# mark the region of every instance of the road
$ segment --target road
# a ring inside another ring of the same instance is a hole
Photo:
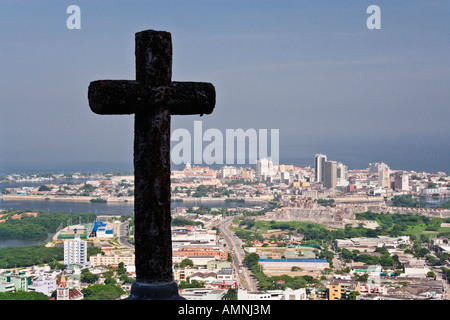
[[[245,253],[242,247],[242,241],[233,232],[229,230],[229,226],[232,224],[233,216],[229,216],[224,218],[218,222],[216,226],[219,230],[226,243],[233,260],[233,267],[237,276],[239,288],[244,289],[250,292],[257,291],[258,287],[255,279],[253,278],[249,269],[243,266],[243,261],[245,257]],[[117,233],[118,242],[123,246],[134,250],[134,246],[127,241],[127,231],[128,221],[118,224]]]
[[[128,221],[126,221],[121,223],[120,223],[117,228],[117,237],[119,244],[125,247],[132,249],[134,249],[134,245],[133,245],[127,241],[127,233]]]
[[[249,269],[243,266],[243,261],[245,257],[245,253],[242,247],[242,242],[233,232],[229,230],[229,226],[232,224],[233,216],[223,218],[217,225],[217,229],[218,228],[226,243],[229,249],[229,253],[232,254],[233,262],[233,267],[236,273],[238,280],[239,288],[245,289],[250,292],[256,291],[257,287],[256,280],[252,277]]]

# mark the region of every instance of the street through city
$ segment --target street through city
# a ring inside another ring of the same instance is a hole
[[[217,226],[229,249],[229,253],[232,254],[233,267],[237,275],[239,289],[244,289],[250,292],[257,290],[256,280],[252,277],[249,269],[243,265],[243,261],[245,257],[245,253],[242,247],[242,242],[229,228],[232,223],[234,216],[229,216],[224,218],[219,222]]]

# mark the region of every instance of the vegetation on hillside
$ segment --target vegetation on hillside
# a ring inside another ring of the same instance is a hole
[[[362,226],[354,227],[350,225],[346,225],[344,229],[331,229],[323,225],[310,222],[290,221],[256,221],[244,219],[234,221],[239,224],[239,228],[233,228],[237,236],[239,237],[250,245],[250,241],[257,240],[261,241],[264,239],[263,235],[263,231],[277,229],[294,233],[301,233],[310,242],[314,242],[319,245],[323,242],[330,243],[337,239],[355,238],[356,237],[397,236],[408,235],[415,239],[422,236],[427,237],[432,236],[446,236],[450,235],[450,228],[440,226],[444,222],[450,222],[450,219],[440,218],[432,218],[421,215],[414,214],[384,213],[375,213],[370,211],[356,214],[356,219],[361,220],[370,220],[377,221],[379,227],[375,229],[369,229]]]
[[[60,261],[64,260],[64,247],[46,247],[43,245],[32,245],[34,246],[14,247],[10,247],[0,248],[0,268],[26,267],[49,263],[53,263],[56,261]],[[88,247],[87,252],[88,258],[92,255],[99,253],[101,253],[101,249],[97,247]]]
[[[56,231],[61,225],[66,226],[68,221],[77,222],[81,220],[81,222],[85,223],[89,221],[92,222],[96,219],[96,215],[93,213],[76,213],[58,212],[36,211],[39,214],[36,216],[26,215],[24,210],[11,210],[7,211],[3,211],[1,220],[5,220],[0,225],[0,239],[3,240],[10,239],[23,240],[46,239],[49,233],[55,233]],[[20,214],[20,218],[13,219],[12,216],[18,217]]]
[[[408,195],[404,196],[394,196],[392,200],[392,206],[399,207],[403,207],[420,208],[424,208],[425,204],[412,198],[412,196],[411,195]]]

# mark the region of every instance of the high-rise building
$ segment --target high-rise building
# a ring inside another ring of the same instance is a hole
[[[290,180],[291,180],[290,173],[289,171],[282,171],[280,174],[281,178],[281,182],[288,184],[289,184]]]
[[[64,241],[64,264],[69,265],[75,264],[82,265],[86,264],[87,260],[87,242],[82,240],[78,237],[76,237],[72,240],[68,240]]]
[[[337,162],[335,161],[324,161],[323,170],[323,183],[325,188],[333,189],[336,187],[337,183]]]
[[[378,173],[378,171],[380,163],[369,163],[369,173]]]
[[[315,181],[318,182],[323,182],[323,171],[324,163],[327,159],[327,156],[323,154],[316,154],[315,157]]]
[[[344,186],[348,185],[348,179],[347,181],[348,171],[348,167],[346,166],[342,163],[338,162],[337,165],[337,173],[336,171],[337,179],[337,186]]]
[[[261,180],[265,180],[273,174],[273,164],[271,159],[269,158],[263,158],[256,161],[255,175],[256,179]]]
[[[410,190],[409,181],[409,175],[407,174],[397,174],[396,176],[395,174],[394,186],[395,190],[409,191]]]
[[[380,163],[378,166],[378,186],[381,188],[389,188],[391,187],[390,182],[390,170],[387,164],[383,163]]]

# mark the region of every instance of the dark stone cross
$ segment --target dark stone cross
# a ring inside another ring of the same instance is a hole
[[[215,105],[215,89],[212,84],[199,82],[172,82],[172,49],[171,34],[163,31],[146,30],[135,34],[136,80],[98,80],[90,83],[88,93],[89,104],[92,111],[98,114],[134,114],[135,122],[134,149],[135,199],[134,209],[135,213],[135,253],[136,281],[133,285],[129,299],[136,300],[152,299],[159,300],[180,299],[177,286],[173,279],[172,260],[170,188],[170,115],[211,114]]]

